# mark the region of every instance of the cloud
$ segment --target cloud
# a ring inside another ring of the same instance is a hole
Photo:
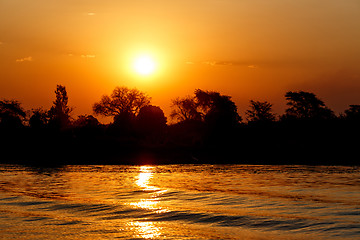
[[[94,58],[97,56],[88,54],[86,55],[81,55],[82,58]]]
[[[204,61],[203,64],[205,64],[213,66],[226,66],[237,65],[236,62],[228,61]]]
[[[253,69],[259,68],[259,66],[248,62],[242,61],[216,61],[213,60],[209,61],[203,61],[199,62],[189,61],[185,62],[185,64],[192,65],[197,64],[201,64],[213,66],[234,66],[247,67]]]
[[[66,56],[72,58],[80,58],[89,59],[96,58],[96,55],[92,54],[82,54],[70,53],[72,52],[68,53],[67,52]]]
[[[16,59],[16,62],[29,62],[33,61],[33,58],[30,56],[22,58],[19,59]]]
[[[4,43],[0,41],[0,45],[2,45]]]
[[[204,64],[206,64],[212,66],[245,66],[251,68],[258,68],[258,66],[253,64],[249,64],[248,62],[240,61],[205,61],[201,63]]]
[[[95,16],[97,14],[93,12],[89,12],[85,15],[90,16]]]

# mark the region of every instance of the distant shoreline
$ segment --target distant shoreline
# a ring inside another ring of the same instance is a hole
[[[196,154],[192,154],[194,149],[155,148],[151,149],[136,149],[136,151],[129,150],[121,156],[114,153],[108,153],[101,157],[99,152],[93,153],[85,153],[81,151],[77,152],[63,152],[56,155],[50,151],[43,152],[40,154],[30,154],[25,151],[11,156],[5,154],[1,157],[0,164],[14,164],[42,166],[77,165],[162,165],[185,164],[229,164],[252,165],[285,165],[334,166],[360,166],[360,164],[354,157],[348,156],[345,158],[335,158],[329,154],[323,155],[323,158],[320,158],[321,153],[316,153],[311,156],[305,157],[305,155],[295,157],[291,159],[287,158],[283,155],[270,156],[266,156],[255,158],[237,155],[232,155],[228,153],[221,157],[221,151],[205,152],[200,151],[195,148]]]

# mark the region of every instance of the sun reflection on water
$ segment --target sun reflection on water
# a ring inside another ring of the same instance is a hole
[[[136,183],[141,189],[147,191],[152,191],[160,190],[160,189],[154,186],[149,185],[149,182],[152,177],[153,177],[154,171],[154,167],[150,166],[141,166],[140,168],[140,172],[138,176],[138,181],[137,179]]]
[[[138,237],[140,237],[146,239],[152,239],[160,237],[162,229],[160,227],[156,226],[154,222],[145,222],[136,221],[129,223],[130,228],[134,228],[135,232],[137,232]]]
[[[147,197],[135,202],[131,202],[129,205],[136,208],[139,208],[151,211],[156,214],[161,213],[167,212],[168,210],[160,206],[161,195],[168,191],[166,189],[162,190],[158,187],[152,185],[150,181],[154,176],[155,171],[155,167],[151,166],[141,166],[137,177],[136,184],[146,195]],[[134,229],[138,236],[145,239],[151,239],[160,237],[162,233],[162,229],[157,226],[156,227],[156,223],[147,221],[133,221],[129,223],[130,227]]]

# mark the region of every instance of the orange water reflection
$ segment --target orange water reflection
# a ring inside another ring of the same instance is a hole
[[[155,167],[151,166],[141,166],[140,168],[140,172],[138,176],[138,181],[137,179],[136,184],[143,190],[150,191],[155,190],[153,191],[160,190],[160,189],[154,186],[151,186],[149,182],[151,178],[152,178],[154,173]]]
[[[162,228],[156,226],[154,222],[149,222],[143,221],[145,222],[137,221],[133,221],[135,222],[130,222],[129,225],[130,229],[133,229],[137,236],[145,239],[152,239],[160,237],[162,233]]]
[[[130,206],[144,209],[152,211],[155,213],[167,212],[168,210],[161,207],[160,205],[161,195],[168,191],[167,190],[163,190],[158,187],[151,185],[150,181],[154,176],[155,171],[155,167],[151,166],[141,166],[139,169],[139,173],[137,177],[136,184],[146,195],[146,198],[143,198],[138,201],[130,203]],[[162,234],[162,229],[155,224],[157,223],[145,221],[134,221],[129,223],[129,226],[134,229],[138,236],[146,239],[150,239],[157,238]]]

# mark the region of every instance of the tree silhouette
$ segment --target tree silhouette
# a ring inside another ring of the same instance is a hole
[[[275,115],[272,111],[272,104],[267,102],[268,101],[263,102],[250,100],[250,109],[245,112],[247,121],[250,122],[271,122],[275,120]]]
[[[20,105],[21,105],[19,101],[13,100],[7,100],[5,99],[0,101],[0,124],[2,127],[9,128],[23,126],[22,122],[25,118],[26,114]]]
[[[288,107],[285,112],[284,118],[305,119],[330,119],[335,117],[334,113],[325,105],[323,101],[316,97],[317,96],[313,93],[301,91],[297,92],[288,91],[285,95],[287,102]]]
[[[196,89],[194,93],[198,108],[203,119],[207,113],[214,107],[214,100],[220,96],[220,94],[216,92],[210,91],[204,91],[200,89]]]
[[[114,122],[122,116],[129,115],[136,116],[139,112],[141,108],[150,104],[151,98],[144,93],[136,89],[130,89],[126,87],[116,87],[113,92],[110,96],[105,95],[101,98],[100,102],[94,104],[93,107],[94,114],[106,116],[110,116],[114,117]]]
[[[198,103],[198,107],[201,111],[201,115],[203,116],[205,122],[213,126],[221,127],[233,127],[237,125],[242,119],[237,112],[237,108],[236,104],[232,101],[230,96],[222,95],[218,92],[210,91],[204,91],[198,88],[195,92],[195,96]]]
[[[59,85],[57,85],[57,87],[55,91],[56,97],[55,101],[53,101],[53,105],[48,112],[49,118],[49,125],[56,128],[61,128],[68,127],[70,124],[70,114],[72,111],[72,107],[71,109],[68,105],[68,99],[67,92],[65,86]]]
[[[222,95],[218,92],[210,91],[205,91],[200,89],[196,89],[194,93],[194,97],[189,96],[182,98],[177,98],[172,101],[172,106],[173,110],[170,116],[173,119],[177,119],[178,122],[190,120],[204,121],[213,124],[220,124],[220,123],[233,125],[239,123],[241,119],[237,112],[237,108],[234,102],[232,101],[230,96]]]
[[[198,103],[197,103],[195,98],[188,96],[187,97],[181,98],[177,98],[172,100],[172,106],[171,104],[172,111],[170,115],[171,119],[176,119],[178,122],[190,120],[201,120],[201,115],[199,111],[198,110]]]
[[[161,108],[156,106],[149,105],[141,108],[138,115],[137,116],[136,121],[137,119],[137,129],[142,135],[147,137],[154,141],[160,140],[160,139],[164,134],[167,125],[166,124],[167,120]]]

